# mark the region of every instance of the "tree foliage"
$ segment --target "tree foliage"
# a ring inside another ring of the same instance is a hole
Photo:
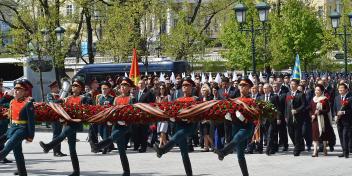
[[[317,18],[316,13],[314,9],[305,5],[302,1],[298,0],[287,0],[283,5],[280,17],[276,14],[271,14],[271,49],[273,58],[272,59],[272,64],[275,68],[279,69],[283,69],[294,65],[295,55],[299,54],[301,59],[301,63],[303,63],[304,70],[308,69],[310,63],[315,59],[319,57],[319,52],[323,43],[323,27],[321,21]]]

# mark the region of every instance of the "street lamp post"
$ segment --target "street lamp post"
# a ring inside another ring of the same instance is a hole
[[[343,32],[341,33],[337,32],[338,27],[339,29],[340,23],[340,18],[342,17],[340,13],[336,11],[334,11],[330,14],[331,22],[332,26],[334,30],[334,35],[337,36],[337,35],[343,37],[344,56],[345,68],[344,67],[345,75],[346,76],[347,76],[348,68],[348,60],[347,62],[348,56],[348,37],[352,34],[347,31],[348,29],[348,25],[346,24],[343,25]],[[351,27],[352,25],[352,12],[347,15],[349,19],[350,25]]]
[[[59,27],[55,28],[54,32],[55,32],[57,40],[59,43],[59,47],[61,50],[61,43],[63,39],[65,31],[66,30],[62,27],[60,25]],[[49,49],[47,45],[48,41],[49,41],[49,37],[50,31],[47,29],[42,29],[41,32],[43,36],[45,43],[46,46],[45,47],[48,54]],[[55,74],[56,80],[60,87],[60,77],[58,73],[58,71],[56,65],[56,59],[57,58],[53,57],[53,69],[55,70]]]
[[[62,27],[60,26],[58,27],[54,30],[57,38],[58,43],[59,41],[59,47],[61,51],[61,45],[62,47],[61,43],[63,39],[65,31],[67,31]],[[61,86],[60,75],[58,71],[58,67],[56,67],[56,59],[57,58],[53,57],[54,69],[55,69],[56,81],[57,81],[59,86]]]
[[[254,19],[252,16],[251,20],[251,24],[250,28],[243,28],[243,24],[247,23],[246,22],[246,14],[247,8],[244,4],[240,3],[235,6],[234,9],[236,16],[237,21],[240,25],[240,31],[243,32],[243,31],[250,32],[251,34],[252,57],[253,71],[253,73],[256,73],[256,50],[255,37],[257,32],[260,31],[267,30],[267,28],[265,24],[268,20],[268,16],[270,8],[270,6],[265,2],[261,2],[256,5],[256,9],[258,10],[259,14],[259,19],[261,23],[262,21],[263,27],[256,28],[254,25]]]

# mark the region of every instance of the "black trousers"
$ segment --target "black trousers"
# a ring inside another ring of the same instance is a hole
[[[149,125],[141,124],[135,124],[133,125],[132,126],[132,139],[134,143],[134,149],[138,149],[140,146],[142,150],[146,150],[147,149],[147,145],[148,133]]]
[[[51,124],[52,126],[53,138],[52,138],[53,140],[59,136],[61,134],[63,126],[60,122],[52,122]],[[57,145],[53,148],[54,154],[57,153],[61,152],[61,143]]]
[[[224,125],[225,139],[225,143],[230,143],[232,139],[232,122],[228,120],[225,119],[224,121]]]
[[[288,137],[287,128],[287,124],[285,120],[286,119],[282,119],[280,124],[276,127],[278,127],[279,143],[279,144],[285,146],[283,147],[288,147]]]
[[[312,122],[310,117],[309,116],[305,116],[304,118],[303,127],[303,136],[306,143],[306,147],[310,148],[312,145]]]
[[[6,135],[8,128],[9,120],[7,119],[2,119],[4,120],[0,120],[0,136]],[[0,143],[0,152],[4,147],[4,143]],[[6,138],[5,141],[6,143]]]
[[[278,128],[277,121],[275,120],[268,122],[267,139],[267,151],[275,151],[275,153],[278,149]]]
[[[98,129],[98,124],[90,124],[88,134],[89,138],[89,142],[92,143],[96,144],[97,142],[98,144],[98,131],[99,127]]]
[[[224,147],[224,143],[223,140],[225,135],[224,128],[224,123],[222,122],[215,122],[214,125],[214,135],[215,133],[215,129],[217,132],[217,136],[214,136],[214,146],[218,149],[222,149]]]
[[[351,131],[352,126],[352,125],[351,125],[347,123],[342,123],[340,120],[337,124],[338,131],[341,145],[343,150],[344,154],[348,154],[349,152],[349,143],[351,139],[352,135],[352,129]]]
[[[304,150],[304,143],[302,134],[303,118],[297,114],[295,122],[293,122],[293,117],[289,118],[288,127],[288,132],[290,137],[293,142],[294,146],[294,150],[295,152],[299,152],[303,150]]]

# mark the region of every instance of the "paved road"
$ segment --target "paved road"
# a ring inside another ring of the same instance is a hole
[[[338,158],[337,156],[341,150],[338,144],[337,148],[337,152],[329,153],[329,156],[320,156],[317,158],[312,158],[311,153],[305,152],[299,157],[292,156],[292,144],[289,153],[279,153],[272,156],[268,156],[261,154],[246,155],[250,175],[261,176],[301,176],[305,175],[316,176],[352,176],[352,159]],[[72,171],[70,157],[55,158],[52,153],[44,154],[39,145],[40,140],[47,142],[51,139],[51,133],[45,132],[38,132],[33,143],[27,143],[23,144],[27,167],[29,175],[40,175],[44,176],[55,175],[69,175]],[[128,153],[132,175],[137,176],[180,176],[184,175],[184,171],[180,154],[177,148],[160,159],[158,159],[152,149],[149,149],[147,153],[140,154],[129,150]],[[90,149],[89,145],[86,141],[87,133],[79,133],[78,137],[81,141],[77,143],[77,151],[78,151],[82,175],[99,176],[121,175],[121,167],[119,158],[116,152],[106,155],[96,154],[90,153]],[[201,176],[228,176],[241,175],[235,154],[227,156],[223,161],[219,161],[214,153],[202,153],[198,147],[196,151],[190,154],[194,175]],[[16,168],[15,164],[0,164],[0,176],[5,176],[12,175]],[[62,146],[62,151],[68,154],[68,148],[66,140]],[[12,152],[8,158],[14,160]]]

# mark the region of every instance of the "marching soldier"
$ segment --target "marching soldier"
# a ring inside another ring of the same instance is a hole
[[[115,141],[117,141],[118,149],[122,166],[123,170],[123,176],[130,176],[130,171],[128,159],[126,153],[126,135],[128,131],[129,128],[126,123],[122,121],[119,121],[114,124],[113,128],[112,133],[108,138],[98,143],[93,145],[93,151],[95,151],[96,152],[109,146]],[[120,85],[120,89],[121,95],[115,98],[114,103],[114,105],[125,105],[132,104],[135,102],[134,98],[130,95],[130,91],[133,86],[134,88],[134,85],[132,81],[128,78],[127,77],[123,77],[121,82]]]
[[[2,92],[3,86],[3,81],[0,77],[0,106],[4,107],[5,108],[9,108],[10,101],[14,98],[13,97],[9,92]],[[4,140],[6,140],[6,133],[8,129],[8,125],[10,121],[8,120],[10,119],[6,118],[4,119],[0,119],[0,136],[3,136]],[[11,163],[13,162],[7,159],[5,157],[2,162],[3,163]],[[0,152],[4,147],[4,145],[1,141],[0,144]]]
[[[168,152],[177,144],[179,145],[185,170],[187,176],[192,176],[192,169],[191,164],[188,153],[187,136],[191,136],[195,133],[197,125],[197,124],[192,122],[186,121],[182,121],[180,122],[176,122],[176,131],[169,141],[164,145],[165,146],[160,147],[156,144],[154,145],[154,149],[155,149],[157,153],[157,157],[161,158],[160,157]],[[192,97],[192,89],[195,85],[195,84],[191,78],[185,78],[182,82],[182,91],[184,96],[180,98],[176,99],[176,101],[183,102],[195,101],[199,98],[195,97]]]
[[[49,87],[51,91],[51,93],[47,94],[47,102],[59,103],[63,103],[63,101],[64,100],[60,99],[59,92],[59,86],[57,81],[55,81],[49,85]],[[55,121],[57,122],[52,122],[53,138],[54,139],[58,136],[59,136],[62,131],[63,126],[62,125],[59,121]],[[55,158],[56,157],[60,157],[67,156],[67,154],[62,153],[61,150],[61,144],[59,144],[53,148]]]
[[[247,143],[247,140],[252,137],[254,129],[254,125],[253,122],[247,122],[243,116],[244,115],[239,115],[238,114],[237,119],[233,119],[233,127],[232,125],[233,133],[233,137],[230,143],[220,150],[215,150],[215,152],[218,156],[218,159],[222,161],[226,155],[227,155],[233,152],[235,147],[236,147],[237,154],[239,165],[241,169],[243,176],[249,176],[245,157],[245,151]],[[241,98],[250,98],[250,89],[253,85],[252,81],[248,79],[243,79],[242,81],[241,79],[239,86],[240,86],[240,90]]]
[[[10,103],[9,112],[9,117],[11,120],[11,126],[7,133],[7,137],[8,141],[5,146],[0,152],[0,160],[4,160],[5,157],[13,150],[17,166],[18,172],[17,174],[21,176],[26,176],[27,174],[24,158],[22,150],[22,141],[25,140],[32,142],[34,137],[35,129],[34,111],[33,100],[31,97],[25,96],[28,94],[29,90],[28,84],[26,84],[25,80],[18,80],[14,82],[15,89],[14,98]]]
[[[113,105],[115,97],[110,94],[111,90],[111,84],[108,82],[105,81],[100,84],[101,86],[102,94],[97,95],[96,100],[97,101],[95,101],[97,105],[105,106],[108,105]],[[110,126],[107,124],[100,124],[99,123],[98,128],[99,133],[103,140],[107,139],[110,135],[111,133]],[[109,151],[112,144],[111,145],[103,149],[103,154],[105,154]]]
[[[100,94],[98,88],[99,88],[99,84],[97,79],[94,78],[90,83],[89,87],[90,91],[88,92],[86,92],[85,96],[90,97],[90,98],[93,102],[93,104],[97,104],[96,101],[96,96]],[[88,135],[89,137],[89,141],[91,146],[91,150],[94,154],[92,147],[93,144],[98,142],[98,124],[90,124],[89,127]]]
[[[44,142],[40,141],[40,145],[43,149],[45,153],[47,153],[52,149],[58,145],[67,137],[69,146],[71,160],[74,172],[69,176],[79,176],[80,174],[80,170],[79,163],[76,151],[76,133],[80,126],[80,122],[67,122],[60,135],[53,139],[50,143],[46,144]],[[68,97],[65,99],[65,103],[69,105],[86,104],[92,104],[92,100],[88,97],[82,95],[83,90],[84,86],[83,82],[77,79],[73,81],[72,88],[72,95]]]

